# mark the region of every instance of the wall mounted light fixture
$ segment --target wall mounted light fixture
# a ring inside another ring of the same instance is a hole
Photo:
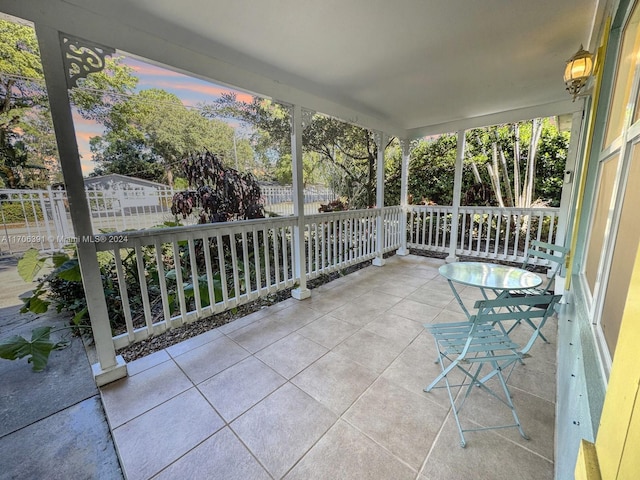
[[[594,63],[593,54],[583,49],[582,44],[579,50],[567,62],[564,74],[564,81],[566,85],[566,89],[573,97],[573,101],[574,101],[592,74],[594,69]]]

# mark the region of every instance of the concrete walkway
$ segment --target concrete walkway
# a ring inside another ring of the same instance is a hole
[[[0,360],[0,479],[123,479],[122,474],[100,399],[83,344],[78,338],[74,338],[69,348],[51,353],[47,369],[43,372],[34,373],[26,359],[12,361]],[[43,325],[64,326],[65,319],[55,314],[36,315],[19,313],[21,302],[17,296],[32,288],[19,277],[16,269],[17,261],[12,258],[0,258],[0,340],[17,334],[29,338],[33,329]]]

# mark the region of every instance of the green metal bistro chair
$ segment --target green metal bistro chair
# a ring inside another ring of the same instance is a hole
[[[570,249],[563,246],[532,240],[522,267],[524,269],[529,269],[540,264],[540,260],[547,260],[550,266],[547,272],[547,282],[538,287],[522,290],[516,290],[506,291],[500,294],[501,298],[511,297],[534,296],[546,295],[551,293],[555,278],[564,264],[565,258]],[[506,333],[509,333],[522,322],[515,322]],[[528,308],[545,308],[544,302],[539,305],[535,304]],[[549,343],[544,335],[540,334],[541,339],[547,343]]]
[[[547,274],[547,281],[539,287],[530,289],[509,292],[510,296],[523,295],[541,295],[549,293],[552,289],[554,280],[564,264],[566,255],[569,251],[569,248],[563,246],[532,240],[527,251],[527,255],[522,266],[523,269],[529,269],[539,265],[541,260],[547,260],[550,265]]]
[[[476,301],[477,314],[471,316],[469,321],[438,324],[424,324],[425,328],[433,335],[438,353],[438,361],[442,371],[424,390],[428,392],[435,388],[446,388],[461,440],[461,447],[467,446],[463,432],[516,427],[524,439],[528,438],[522,428],[506,382],[513,370],[504,378],[503,372],[509,367],[513,368],[517,362],[521,362],[530,350],[560,297],[556,295],[544,295],[535,297],[503,298]],[[511,410],[514,422],[510,424],[476,428],[462,428],[459,415],[474,386],[480,387]],[[524,320],[534,325],[535,329],[528,341],[522,346],[512,341],[507,334],[503,325],[508,322]],[[449,375],[460,370],[464,375],[462,383],[451,385]],[[502,393],[492,390],[487,383],[493,377],[498,377]],[[465,389],[463,394],[458,396],[457,402],[452,389],[458,387]],[[531,308],[534,302],[539,305],[546,304],[546,308]],[[436,386],[443,380],[445,386]]]

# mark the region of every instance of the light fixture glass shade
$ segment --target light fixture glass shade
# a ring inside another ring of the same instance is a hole
[[[577,53],[572,56],[567,62],[564,74],[564,81],[568,92],[573,95],[573,99],[575,102],[575,99],[593,72],[594,63],[593,60],[593,55],[589,52],[583,49],[582,44]]]

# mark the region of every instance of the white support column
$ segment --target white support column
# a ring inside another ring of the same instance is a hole
[[[36,30],[59,154],[70,210],[74,233],[77,239],[77,251],[98,360],[92,367],[96,383],[100,386],[126,376],[127,372],[126,364],[121,356],[116,356],[95,246],[90,240],[82,241],[93,237],[89,207],[85,194],[81,167],[68,93],[69,83],[72,76],[65,63],[69,61],[66,51],[62,46],[63,39],[57,30],[48,27],[36,25]],[[100,58],[91,48],[87,48],[91,55]]]
[[[377,173],[376,194],[376,207],[378,214],[376,224],[376,256],[372,261],[373,266],[382,266],[386,263],[383,257],[384,241],[384,219],[383,215],[384,199],[384,170],[385,148],[386,139],[383,132],[376,132],[375,137],[377,148],[376,175]]]
[[[453,205],[449,252],[446,262],[449,263],[458,261],[458,257],[456,256],[456,252],[459,224],[459,210],[461,199],[462,176],[465,145],[465,130],[461,130],[457,132],[457,148],[454,179]]]
[[[410,142],[406,138],[400,141],[402,150],[401,171],[401,183],[400,204],[402,211],[400,225],[401,238],[400,240],[401,244],[400,248],[396,251],[397,255],[405,256],[409,254],[409,251],[407,247],[407,229],[408,197],[408,180],[410,157]]]
[[[295,273],[297,278],[299,278],[299,287],[292,290],[292,296],[299,300],[311,297],[311,293],[306,284],[306,254],[304,234],[305,223],[304,216],[303,166],[302,151],[302,133],[304,128],[311,120],[312,112],[307,111],[303,111],[299,105],[294,105],[291,109],[291,137],[293,188],[294,214],[297,218],[297,224],[294,228],[294,237]],[[303,121],[303,114],[305,115],[307,122]]]

